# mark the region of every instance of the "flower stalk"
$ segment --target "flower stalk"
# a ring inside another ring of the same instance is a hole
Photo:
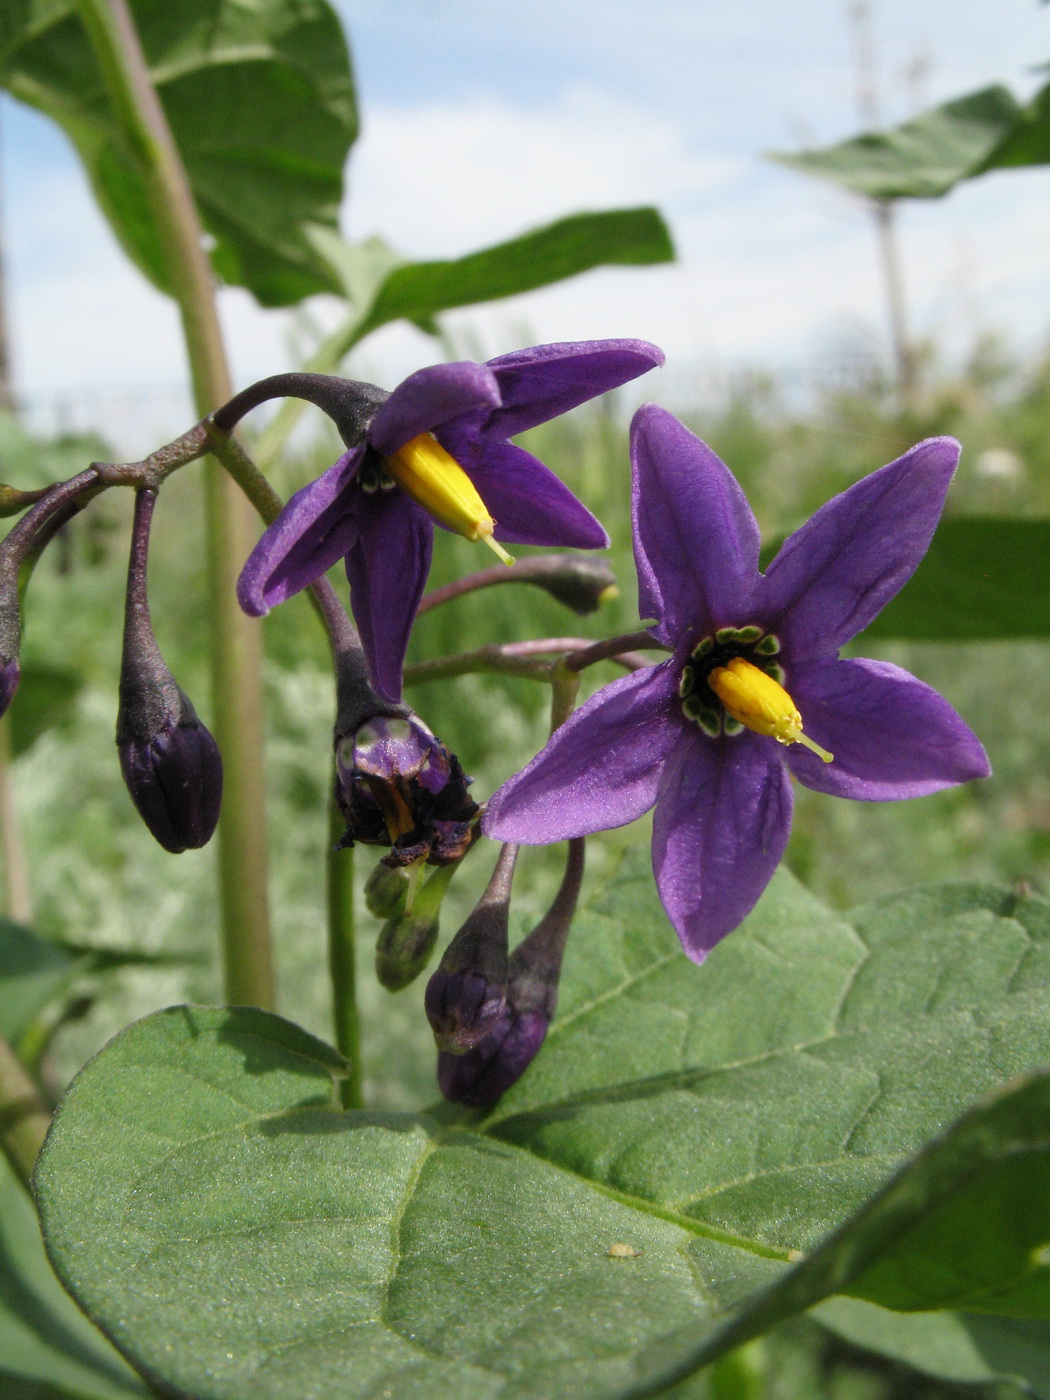
[[[340,845],[344,823],[334,792],[334,783],[328,806],[328,837],[326,855],[326,882],[329,966],[333,997],[333,1017],[336,1046],[349,1063],[349,1071],[339,1085],[342,1103],[345,1109],[358,1110],[364,1108],[360,1018],[356,996],[356,928],[354,902],[354,853],[352,848]]]

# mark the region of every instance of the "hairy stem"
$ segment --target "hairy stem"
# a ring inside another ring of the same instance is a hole
[[[33,1169],[50,1122],[50,1114],[35,1085],[5,1039],[0,1036],[0,1146],[23,1185],[29,1190]]]
[[[225,762],[226,790],[218,832],[219,877],[227,999],[231,1002],[273,1006],[273,979],[269,935],[263,745],[260,629],[238,609],[234,588],[239,568],[253,541],[250,508],[231,477],[211,461],[206,466],[207,551],[212,641],[213,728]],[[203,416],[231,398],[232,386],[215,302],[214,281],[204,249],[203,234],[188,179],[151,78],[126,0],[76,0],[77,10],[90,37],[124,141],[143,178],[156,227],[164,247],[168,289],[179,307],[198,412]]]
[[[609,659],[624,661],[627,654],[636,649],[655,649],[667,652],[672,650],[662,643],[655,641],[646,630],[641,630],[593,643],[585,642],[582,649],[566,658],[565,664],[569,670],[578,672],[599,661]],[[639,669],[632,661],[627,669]],[[641,665],[653,664],[644,658]]]
[[[607,646],[606,642],[591,645],[589,639],[564,637],[503,644],[489,644],[468,652],[439,657],[407,667],[403,677],[405,686],[481,672],[497,673],[550,682],[553,662],[544,658],[565,655],[567,669],[578,672],[581,666],[571,664],[573,658]],[[621,651],[617,645],[597,656],[593,660],[610,659],[630,672],[651,664],[648,659],[635,653]],[[617,644],[631,639],[611,639]]]
[[[341,1083],[342,1105],[348,1109],[363,1109],[360,1022],[356,1000],[355,925],[353,878],[354,874],[353,849],[337,847],[345,826],[333,792],[329,799],[329,836],[326,855],[329,950],[329,963],[333,994],[333,1014],[336,1046],[350,1064],[349,1074]]]

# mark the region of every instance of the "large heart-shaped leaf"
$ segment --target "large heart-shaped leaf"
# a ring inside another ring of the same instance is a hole
[[[573,931],[560,1015],[537,1062],[486,1121],[449,1114],[346,1114],[337,1109],[338,1056],[294,1027],[258,1011],[179,1008],[124,1031],[79,1077],[60,1109],[37,1175],[48,1246],[59,1273],[85,1308],[145,1373],[198,1400],[428,1395],[564,1400],[648,1394],[836,1290],[925,1309],[946,1303],[1050,1317],[1050,1270],[1033,1250],[1049,1238],[1050,1080],[1039,1074],[981,1104],[926,1147],[979,1094],[1050,1059],[1050,906],[1007,890],[970,886],[931,887],[838,917],[781,873],[750,919],[698,970],[686,960],[665,923],[644,857],[635,859]],[[943,1267],[917,1268],[935,1247]]]
[[[314,292],[338,289],[303,233],[305,224],[334,225],[342,194],[342,170],[358,126],[346,43],[335,12],[325,0],[179,0],[175,4],[130,0],[154,82],[185,165],[203,222],[215,240],[214,263],[225,280],[248,287],[264,305],[286,305]],[[62,126],[80,155],[100,204],[126,251],[156,286],[168,291],[164,252],[138,164],[112,108],[93,51],[71,0],[8,0],[0,9],[0,81],[17,97],[45,112]]]

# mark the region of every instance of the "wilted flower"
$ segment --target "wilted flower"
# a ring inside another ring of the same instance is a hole
[[[392,847],[384,862],[405,867],[425,858],[435,865],[459,860],[471,842],[470,825],[479,808],[466,791],[471,780],[464,775],[458,759],[437,739],[419,717],[407,711],[403,714],[373,716],[336,741],[337,799],[347,823],[346,845],[355,842]]]
[[[616,340],[533,347],[480,364],[468,362],[436,365],[413,374],[388,396],[377,390],[366,414],[358,394],[353,420],[340,426],[349,450],[320,478],[295,494],[261,538],[243,570],[237,591],[244,610],[258,616],[317,579],[340,558],[345,558],[353,611],[377,686],[392,700],[400,698],[402,661],[430,565],[434,522],[474,540],[601,549],[609,543],[604,530],[591,514],[541,462],[508,439],[662,363],[662,352],[642,341]]]
[[[786,541],[765,575],[759,573],[759,529],[740,487],[716,455],[669,414],[651,404],[638,411],[632,426],[633,501],[640,616],[657,618],[652,636],[675,651],[671,658],[604,687],[558,730],[544,750],[491,800],[483,829],[499,840],[546,843],[625,824],[654,806],[653,862],[661,898],[689,956],[698,961],[751,910],[781,858],[791,826],[792,794],[788,773],[815,790],[871,802],[917,796],[989,774],[987,758],[975,735],[935,691],[901,669],[879,660],[838,659],[838,649],[864,628],[907,581],[928,548],[960,450],[952,438],[931,438],[830,501]]]

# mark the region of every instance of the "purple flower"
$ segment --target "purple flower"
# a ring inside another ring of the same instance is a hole
[[[469,536],[530,545],[605,548],[609,541],[602,527],[560,480],[535,458],[507,440],[662,363],[662,352],[643,341],[615,340],[538,346],[505,355],[481,365],[466,361],[429,367],[410,376],[387,397],[379,390],[363,435],[324,475],[294,495],[260,540],[241,574],[237,592],[244,610],[257,617],[314,581],[340,558],[345,557],[353,611],[377,686],[393,701],[400,697],[402,664],[410,631],[430,567],[434,520]],[[435,476],[446,479],[450,472],[459,480],[452,494],[431,491]]]
[[[697,962],[752,909],[783,854],[790,827],[793,801],[789,773],[811,789],[860,800],[881,801],[922,795],[990,773],[983,746],[944,699],[914,676],[883,661],[838,658],[839,648],[866,627],[909,578],[928,548],[960,450],[952,438],[931,438],[825,504],[782,548],[764,576],[759,570],[759,529],[739,485],[716,455],[669,414],[651,404],[638,411],[632,426],[634,537],[641,616],[658,619],[651,631],[674,655],[603,688],[562,726],[537,758],[496,793],[483,826],[495,839],[542,844],[626,824],[654,806],[653,865],[662,901],[688,955]]]

